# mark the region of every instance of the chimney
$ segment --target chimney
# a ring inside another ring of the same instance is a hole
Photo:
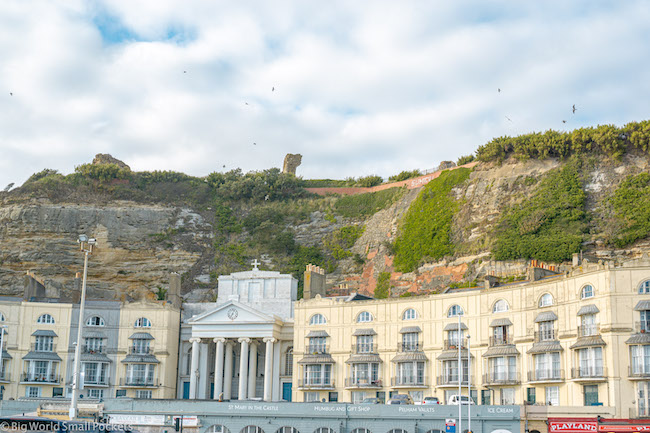
[[[169,287],[166,296],[166,300],[170,301],[173,306],[180,308],[182,302],[181,291],[181,276],[175,272],[170,273]]]
[[[308,264],[304,273],[303,299],[312,299],[318,294],[322,297],[326,296],[325,289],[325,284],[326,278],[324,269],[312,264]]]

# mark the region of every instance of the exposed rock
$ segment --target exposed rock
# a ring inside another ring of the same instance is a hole
[[[115,158],[109,154],[102,154],[100,153],[95,156],[91,164],[97,165],[104,164],[115,164],[119,167],[125,169],[130,170],[130,167],[122,161]]]
[[[286,154],[283,165],[282,173],[286,173],[295,175],[297,167],[301,164],[302,158],[302,154]]]
[[[439,165],[437,169],[438,170],[442,170],[450,168],[456,167],[456,163],[455,163],[452,161],[442,161]]]

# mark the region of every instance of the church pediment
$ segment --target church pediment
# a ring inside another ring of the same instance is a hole
[[[217,324],[242,323],[271,323],[277,320],[275,316],[265,314],[239,302],[231,300],[210,311],[193,317],[188,320],[188,323],[192,325]]]

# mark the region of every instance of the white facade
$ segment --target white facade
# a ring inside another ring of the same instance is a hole
[[[178,397],[192,399],[255,400],[278,401],[291,396],[292,349],[293,343],[293,310],[297,295],[297,280],[291,276],[272,271],[259,271],[255,263],[254,270],[218,277],[218,297],[216,303],[184,303],[179,362]]]

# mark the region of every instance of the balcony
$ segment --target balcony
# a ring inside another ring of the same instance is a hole
[[[391,386],[396,387],[403,387],[407,388],[420,387],[428,387],[428,382],[427,377],[423,375],[419,375],[409,376],[401,375],[403,376],[396,376],[391,378]]]
[[[650,322],[644,321],[640,321],[642,322],[635,322],[635,332],[638,333],[650,333]]]
[[[106,352],[104,347],[103,346],[97,347],[91,347],[83,346],[80,351],[84,354],[105,354]]]
[[[399,352],[418,352],[422,351],[422,343],[406,343],[402,342],[404,343],[398,343],[397,350]]]
[[[156,387],[160,386],[158,380],[153,378],[137,377],[126,377],[124,378],[120,378],[120,386],[125,387],[143,388],[152,387]]]
[[[306,390],[313,389],[335,389],[335,381],[332,379],[327,379],[318,377],[316,378],[307,378],[299,379],[298,384],[298,388]]]
[[[461,339],[460,341],[456,339],[451,339],[453,340],[444,340],[444,344],[443,346],[444,350],[457,350],[460,343],[460,349],[465,349],[467,348],[466,341],[465,339]]]
[[[21,376],[21,383],[28,384],[59,384],[61,381],[61,376],[54,374],[49,374],[27,373],[23,373]]]
[[[132,346],[130,347],[129,348],[129,354],[140,355],[144,355],[153,354],[153,348],[149,347],[142,347]]]
[[[360,378],[359,377],[355,378],[345,378],[345,387],[348,388],[369,389],[380,388],[382,387],[382,383],[381,379]]]
[[[639,365],[635,367],[628,367],[628,375],[631,380],[637,380],[650,378],[650,371],[646,370],[644,370],[644,366],[643,365]]]
[[[109,381],[108,377],[99,377],[101,378],[96,378],[90,379],[84,378],[84,385],[87,386],[109,386]]]
[[[589,324],[591,325],[578,326],[577,329],[577,333],[578,337],[585,337],[598,335],[600,333],[600,329],[599,324]]]
[[[314,355],[329,354],[328,346],[324,344],[320,344],[322,345],[308,345],[305,351],[305,355]]]
[[[436,383],[438,387],[456,386],[456,388],[459,384],[459,379],[458,374],[447,374],[438,376]],[[463,374],[461,386],[468,386],[469,379],[467,374]]]
[[[534,342],[537,343],[547,341],[553,341],[558,339],[557,334],[555,330],[546,330],[542,331],[539,331],[534,333]]]
[[[55,344],[39,344],[33,343],[30,345],[31,351],[40,352],[56,352],[57,350],[57,345]]]
[[[352,345],[351,349],[353,354],[377,354],[378,349],[376,344],[364,343],[359,343]]]
[[[518,384],[521,382],[519,373],[515,372],[506,372],[492,371],[483,375],[483,383],[493,385],[511,385]]]
[[[538,369],[534,370],[528,371],[528,382],[540,382],[538,383],[547,382],[559,382],[564,381],[564,371],[560,369]]]
[[[600,366],[591,366],[587,367],[572,368],[572,379],[579,380],[586,380],[590,381],[599,380],[605,380],[607,376],[607,372],[605,367]]]
[[[501,336],[493,336],[489,338],[489,346],[491,347],[508,345],[512,345],[514,344],[512,336],[508,335],[505,335]]]

